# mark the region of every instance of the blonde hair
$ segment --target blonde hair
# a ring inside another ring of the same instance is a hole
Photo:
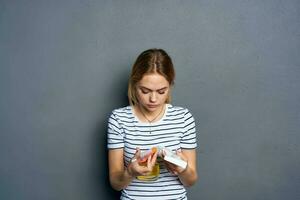
[[[136,84],[142,79],[145,74],[156,73],[160,74],[161,75],[166,78],[167,81],[169,82],[170,86],[174,86],[175,72],[174,67],[171,59],[169,55],[162,49],[148,49],[140,54],[137,58],[132,68],[132,69],[129,80],[128,87],[128,98],[130,105],[136,105],[138,102],[136,91]],[[171,101],[171,97],[170,92],[165,103],[169,103]]]

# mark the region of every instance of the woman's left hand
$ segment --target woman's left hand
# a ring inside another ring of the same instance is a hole
[[[182,168],[176,165],[164,160],[164,163],[168,171],[173,174],[178,175],[182,173],[188,166],[187,164],[186,168]],[[179,149],[176,151],[176,155],[180,157],[183,160],[187,162],[188,162],[188,160],[186,156],[181,152],[181,149]],[[165,154],[167,153],[163,152],[163,156],[167,155]]]

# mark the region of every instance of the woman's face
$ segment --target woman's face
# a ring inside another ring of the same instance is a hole
[[[161,109],[161,108],[165,103],[169,95],[170,89],[170,85],[168,81],[161,75],[157,73],[150,73],[152,74],[148,74],[144,75],[142,79],[138,82],[137,87],[137,96],[139,104],[147,111],[150,112],[154,112]]]

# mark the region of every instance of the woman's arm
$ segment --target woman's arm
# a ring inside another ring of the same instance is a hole
[[[126,186],[130,184],[130,183],[134,177],[130,175],[128,171],[125,167],[124,164],[124,160],[123,155],[124,151],[122,147],[121,149],[117,149],[109,150],[108,154],[109,164],[109,177],[111,185],[115,190],[119,191],[126,187]]]
[[[189,187],[190,186],[191,186],[197,181],[198,177],[197,171],[196,156],[196,149],[191,150],[183,149],[182,148],[181,153],[179,152],[176,154],[186,159],[188,163],[188,164],[185,170],[178,174],[179,178],[183,184],[184,185]]]
[[[108,156],[109,158],[109,176],[110,182],[112,186],[114,189],[119,191],[127,187],[136,176],[141,175],[146,175],[150,172],[151,172],[156,162],[157,155],[157,151],[153,156],[149,156],[147,160],[147,164],[146,166],[142,166],[138,164],[138,160],[140,157],[140,151],[137,147],[136,153],[132,159],[134,162],[129,163],[127,169],[124,165],[124,160],[123,156],[124,152],[123,148],[119,149],[109,150]]]
[[[184,169],[166,161],[165,162],[167,169],[172,173],[178,175],[179,178],[183,185],[188,187],[191,186],[197,181],[198,177],[197,171],[196,156],[196,149],[183,149],[177,151],[176,154],[188,163],[186,168]]]

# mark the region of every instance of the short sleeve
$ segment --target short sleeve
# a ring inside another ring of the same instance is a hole
[[[107,147],[108,149],[112,149],[123,148],[124,146],[124,138],[123,129],[121,128],[119,123],[114,113],[112,113],[109,118],[108,121],[107,139]]]
[[[194,117],[192,115],[187,108],[186,111],[184,115],[184,122],[183,135],[181,139],[181,148],[186,149],[193,149],[197,147],[196,134],[196,130]]]

